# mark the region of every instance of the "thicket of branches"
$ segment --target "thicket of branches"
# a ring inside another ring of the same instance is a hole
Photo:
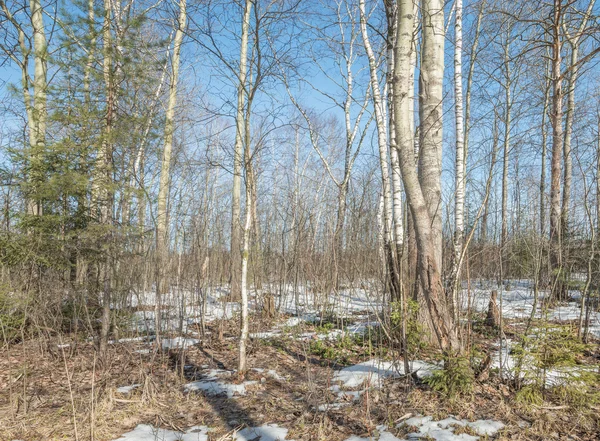
[[[332,294],[351,288],[371,289],[387,305],[400,304],[401,316],[415,313],[408,300],[420,301],[420,315],[449,361],[464,356],[467,338],[460,324],[470,280],[485,279],[508,285],[510,279],[531,279],[536,291],[549,290],[545,301],[567,300],[571,289],[582,291],[580,337],[587,338],[584,316],[598,299],[600,207],[600,97],[597,84],[598,8],[593,0],[540,2],[482,0],[447,4],[437,1],[248,1],[160,2],[108,0],[69,3],[0,1],[2,83],[0,261],[0,315],[4,346],[35,336],[66,332],[96,336],[100,352],[120,327],[119,316],[143,293],[156,292],[157,325],[160,330],[161,300],[175,292],[189,292],[189,301],[201,307],[209,290],[230,289],[230,301],[280,295],[307,289],[325,314]],[[382,314],[389,321],[391,305]]]

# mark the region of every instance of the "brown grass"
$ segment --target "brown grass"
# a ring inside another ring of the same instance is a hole
[[[184,394],[182,385],[197,378],[202,366],[214,368],[235,369],[237,360],[234,322],[223,322],[223,339],[219,340],[217,325],[210,329],[215,337],[206,336],[199,345],[182,352],[139,354],[134,350],[150,347],[138,342],[111,345],[104,364],[96,360],[96,351],[91,343],[70,341],[71,346],[63,351],[57,348],[58,339],[28,341],[14,346],[0,354],[0,441],[17,439],[31,441],[75,439],[75,421],[79,440],[107,441],[115,439],[142,422],[178,431],[194,425],[206,425],[214,429],[210,440],[227,439],[234,427],[275,423],[290,429],[289,439],[312,441],[342,441],[352,434],[366,436],[375,434],[377,424],[393,424],[409,415],[426,414],[440,420],[450,415],[470,419],[497,419],[508,425],[498,439],[507,440],[529,440],[568,439],[587,441],[600,439],[597,411],[590,409],[557,408],[550,403],[542,408],[526,409],[513,404],[514,392],[494,378],[482,384],[476,384],[472,395],[448,401],[422,385],[410,385],[404,380],[392,380],[382,390],[371,390],[349,406],[324,413],[315,410],[315,406],[334,399],[328,389],[336,367],[334,362],[309,353],[308,343],[288,338],[271,342],[253,341],[249,349],[249,366],[275,370],[288,380],[283,383],[251,370],[246,377],[259,383],[249,387],[247,396],[228,399],[224,397],[206,397],[200,393]],[[358,347],[349,350],[353,355],[349,362],[365,361],[371,356]],[[118,394],[115,388],[140,382],[143,386],[126,395]],[[401,436],[406,430],[390,429]]]

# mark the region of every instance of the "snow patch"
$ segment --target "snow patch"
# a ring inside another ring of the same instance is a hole
[[[333,378],[333,382],[341,382],[345,388],[354,388],[360,386],[366,382],[373,386],[379,387],[384,378],[393,377],[398,377],[404,374],[404,365],[373,359],[368,361],[344,368],[336,373]],[[411,373],[414,372],[420,379],[431,375],[436,370],[440,368],[436,365],[422,361],[413,361],[411,364]]]
[[[496,434],[500,430],[506,426],[502,423],[497,421],[489,420],[478,420],[472,423],[468,423],[469,427],[473,428],[479,435],[483,435],[492,436]]]
[[[200,342],[200,340],[192,338],[176,337],[172,339],[166,339],[162,340],[162,349],[184,349],[188,347],[196,344]]]
[[[257,440],[264,441],[285,441],[288,433],[288,429],[280,427],[275,424],[268,424],[257,427],[249,427],[242,430],[236,434],[235,441],[253,441]]]
[[[458,435],[454,433],[455,427],[459,426],[463,427],[468,426],[480,436],[492,436],[496,435],[498,431],[505,427],[503,423],[491,420],[478,420],[474,422],[470,422],[466,420],[461,420],[451,417],[439,421],[435,421],[432,416],[416,416],[401,423],[396,427],[407,427],[416,428],[419,432],[414,432],[407,435],[408,439],[417,439],[424,438],[433,439],[437,441],[477,441],[481,437],[462,433]]]
[[[364,391],[369,387],[381,388],[384,378],[389,378],[398,377],[404,375],[404,366],[390,362],[382,361],[378,359],[374,359],[351,366],[345,368],[336,372],[332,379],[333,385],[328,389],[337,396],[333,403],[328,403],[317,406],[317,409],[322,412],[334,409],[339,409],[348,404],[348,400],[353,401],[358,400]],[[436,365],[422,361],[412,361],[410,367],[411,373],[415,373],[420,379],[431,375],[433,371],[440,368]],[[359,388],[359,390],[347,390]]]
[[[132,384],[134,385],[122,386],[117,388],[117,392],[123,394],[128,394],[135,389],[141,386],[141,384]]]
[[[251,333],[250,332],[249,337],[253,339],[267,339],[281,336],[281,331],[275,329],[275,330],[260,332],[255,333]]]
[[[279,375],[276,371],[272,369],[266,370],[262,368],[252,368],[252,370],[258,373],[263,373],[278,381],[283,382],[287,381],[286,380],[283,376]]]
[[[180,432],[164,429],[156,428],[150,425],[140,424],[133,430],[123,435],[114,441],[189,441],[208,441],[208,436],[207,434],[209,430],[206,426],[195,426],[188,429],[184,432]]]

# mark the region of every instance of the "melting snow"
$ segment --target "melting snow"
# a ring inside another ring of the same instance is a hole
[[[246,396],[246,386],[257,384],[257,381],[246,381],[240,384],[227,383],[219,380],[222,377],[227,377],[231,376],[233,372],[219,369],[210,369],[204,373],[204,378],[201,380],[189,383],[184,386],[184,392],[204,391],[208,395],[216,396],[217,395],[226,394],[228,398],[233,398],[234,395]]]
[[[435,421],[432,416],[417,416],[397,425],[396,427],[406,427],[415,428],[418,432],[408,433],[407,440],[431,439],[438,441],[478,441],[481,435],[487,437],[496,435],[498,431],[505,427],[503,423],[491,420],[479,420],[471,422],[450,417],[439,421]],[[398,438],[386,430],[386,426],[382,425],[377,427],[379,432],[378,436],[372,437],[360,437],[355,435],[348,438],[344,441],[407,441]],[[463,433],[456,435],[453,430],[458,426],[465,427],[470,427],[478,436]]]
[[[203,380],[185,384],[184,389],[186,392],[190,392],[202,390],[208,395],[216,396],[217,395],[226,394],[228,398],[232,398],[236,394],[241,396],[246,395],[246,386],[258,383],[255,381],[247,381],[240,384],[232,384],[219,381],[209,380],[207,381]]]
[[[595,370],[593,365],[583,366],[558,366],[551,369],[547,369],[545,373],[545,385],[549,387],[563,385],[577,380],[583,372]],[[499,369],[502,365],[502,371],[508,378],[515,378],[518,365],[518,360],[512,355],[511,350],[515,343],[510,338],[503,342],[502,351],[496,349],[492,354],[492,367]],[[531,357],[528,361],[527,357],[521,365],[529,366],[529,370],[534,374],[541,375],[542,370],[534,367],[535,363]],[[532,374],[524,381],[533,381]],[[525,378],[525,373],[521,370],[521,378]]]
[[[415,439],[428,437],[437,441],[478,441],[480,437],[463,433],[458,435],[454,433],[455,426],[469,427],[476,433],[481,436],[493,436],[500,430],[505,427],[503,423],[491,420],[478,420],[474,422],[470,422],[466,420],[459,420],[453,417],[447,418],[440,421],[435,421],[432,416],[419,416],[408,419],[396,427],[415,427],[419,432],[414,432],[407,435],[408,439]]]
[[[117,388],[117,392],[123,394],[127,394],[131,392],[133,390],[142,385],[140,384],[134,384],[132,385],[125,386],[119,387]]]
[[[255,333],[251,333],[250,332],[249,337],[255,339],[266,339],[274,337],[278,337],[281,336],[281,331],[277,330],[272,330],[270,331],[261,332]]]
[[[491,420],[479,420],[467,424],[472,428],[480,435],[494,436],[500,429],[504,428],[504,424],[500,422]]]
[[[348,404],[348,400],[358,400],[367,387],[381,387],[384,378],[397,377],[404,375],[404,366],[376,359],[373,359],[368,361],[347,367],[341,370],[336,372],[332,380],[335,384],[330,387],[330,391],[337,395],[335,402],[323,404],[316,407],[320,411],[327,411],[333,409],[338,409]],[[439,369],[436,365],[421,361],[413,361],[411,364],[411,372],[415,373],[420,379],[431,375],[434,370]],[[360,390],[345,390],[360,388]]]
[[[264,441],[285,441],[288,431],[288,429],[280,427],[275,424],[268,424],[258,427],[249,427],[242,430],[236,434],[235,441],[253,441],[257,440]]]
[[[271,369],[267,370],[266,370],[262,368],[252,368],[252,370],[258,373],[265,373],[266,375],[271,377],[276,380],[281,382],[285,382],[286,380],[283,376],[279,375],[276,371]]]
[[[344,387],[352,388],[360,386],[365,382],[367,382],[374,386],[380,386],[383,378],[392,377],[396,377],[404,375],[404,366],[401,364],[395,364],[391,362],[387,362],[376,359],[373,359],[366,362],[344,368],[336,373],[333,378],[333,381],[338,381],[342,383]],[[433,371],[440,368],[438,366],[422,361],[411,361],[412,372],[415,372],[419,378],[430,376]]]
[[[162,349],[184,349],[195,344],[199,343],[199,339],[179,337],[176,337],[172,339],[166,339],[162,340]]]
[[[114,441],[208,441],[208,428],[204,426],[195,426],[188,429],[184,432],[179,432],[165,429],[161,429],[145,424],[140,424],[133,430],[123,435]]]

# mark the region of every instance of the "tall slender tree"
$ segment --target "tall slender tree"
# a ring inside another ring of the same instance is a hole
[[[157,205],[156,230],[156,279],[155,322],[158,348],[161,347],[160,335],[161,331],[161,296],[168,291],[167,277],[169,240],[168,229],[168,216],[167,203],[170,185],[173,140],[175,128],[174,116],[177,97],[177,87],[179,75],[181,49],[187,21],[186,0],[179,0],[179,12],[175,27],[175,35],[173,45],[173,51],[167,108],[165,117],[164,140]]]

